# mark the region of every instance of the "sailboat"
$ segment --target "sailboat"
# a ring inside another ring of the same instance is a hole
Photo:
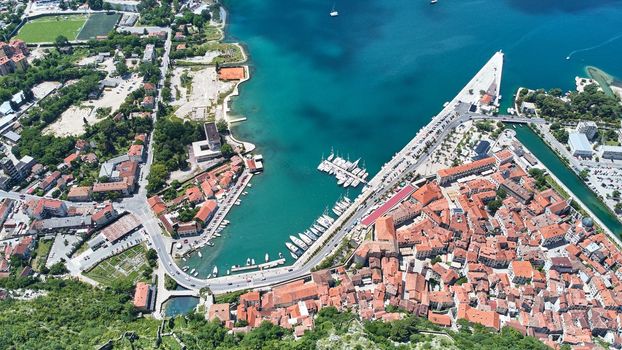
[[[335,10],[335,6],[333,5],[331,12],[328,14],[332,17],[334,17],[338,16],[339,12],[338,14],[338,11]]]

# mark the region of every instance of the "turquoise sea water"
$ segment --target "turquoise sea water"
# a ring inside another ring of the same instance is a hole
[[[344,192],[331,177],[316,170],[322,154],[327,155],[332,147],[353,158],[363,157],[372,175],[443,107],[496,51],[501,49],[506,53],[502,89],[506,104],[518,86],[573,89],[575,75],[584,75],[585,65],[594,65],[616,76],[622,76],[622,39],[598,46],[622,33],[622,1],[600,0],[442,0],[432,7],[427,0],[348,0],[334,1],[339,17],[328,17],[333,1],[323,0],[225,0],[228,11],[227,40],[243,42],[249,54],[252,79],[244,84],[233,104],[233,112],[249,119],[234,129],[236,135],[257,144],[265,159],[265,173],[254,178],[248,194],[230,215],[231,224],[215,242],[216,246],[203,248],[203,258],[193,257],[188,263],[208,274],[217,263],[222,274],[232,264],[244,264],[248,256],[262,262],[266,251],[274,258],[279,251],[289,255],[283,243],[289,235],[303,230]],[[564,59],[571,51],[600,46],[574,54],[571,60]]]

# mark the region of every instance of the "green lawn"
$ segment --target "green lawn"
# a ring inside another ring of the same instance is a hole
[[[23,40],[28,43],[32,43],[53,42],[59,35],[63,35],[69,40],[75,40],[89,17],[85,15],[68,15],[66,16],[48,16],[35,19],[25,24],[19,31],[16,36],[18,38]]]
[[[111,257],[101,262],[92,269],[84,274],[96,281],[109,286],[116,280],[123,279],[128,279],[134,282],[141,280],[143,268],[147,265],[146,250],[142,245],[137,245],[117,255]]]

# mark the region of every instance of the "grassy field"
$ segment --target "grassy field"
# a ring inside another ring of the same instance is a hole
[[[33,268],[37,271],[41,271],[41,270],[45,265],[48,255],[51,249],[52,245],[54,241],[53,239],[47,240],[40,239],[37,244],[36,257],[32,264]]]
[[[83,28],[77,36],[77,40],[88,40],[94,38],[99,35],[104,35],[108,34],[112,30],[113,30],[119,19],[122,15],[114,13],[114,14],[97,13],[92,15],[86,23]]]
[[[140,280],[143,268],[147,265],[146,252],[145,248],[141,245],[137,245],[119,254],[109,258],[101,262],[88,272],[83,274],[105,285],[111,285],[116,279],[129,279],[134,282]]]
[[[85,23],[87,22],[88,16],[84,15],[70,15],[66,16],[48,16],[32,20],[25,24],[19,31],[16,36],[18,38],[23,40],[28,43],[53,42],[60,34],[66,37],[70,40],[75,40]]]

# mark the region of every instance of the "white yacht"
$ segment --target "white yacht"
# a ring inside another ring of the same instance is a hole
[[[307,250],[308,248],[308,247],[303,241],[296,237],[292,235],[289,236],[289,237],[292,242],[303,250]]]
[[[352,178],[348,178],[344,184],[343,183],[343,187],[348,187],[352,184],[353,180]]]
[[[316,240],[320,237],[319,236],[315,234],[311,231],[309,230],[307,230],[303,233],[306,235],[310,238],[315,241]]]
[[[311,246],[313,244],[313,240],[309,237],[303,233],[299,233],[298,236],[309,246]]]

